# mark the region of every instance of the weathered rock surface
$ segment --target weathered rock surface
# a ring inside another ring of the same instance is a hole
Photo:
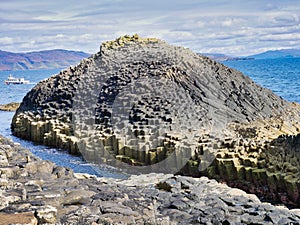
[[[7,165],[0,165],[0,177],[1,181],[0,190],[0,224],[95,224],[209,224],[300,224],[300,214],[283,207],[277,207],[267,203],[263,203],[254,195],[250,195],[238,189],[230,188],[226,185],[204,177],[200,178],[185,177],[168,174],[152,174],[132,176],[125,180],[118,180],[110,178],[100,178],[83,174],[75,174],[67,168],[59,167],[48,161],[40,161],[27,150],[5,139],[0,136],[0,154],[6,157]]]
[[[110,42],[102,43],[100,52],[81,62],[78,66],[70,68],[40,83],[27,94],[15,115],[12,124],[13,133],[17,136],[39,143],[66,149],[75,154],[82,154],[87,160],[118,165],[134,165],[137,171],[166,171],[177,172],[186,164],[185,168],[179,173],[197,176],[204,174],[210,177],[225,181],[229,184],[257,194],[270,201],[281,202],[294,206],[300,206],[299,155],[299,104],[289,103],[270,91],[256,84],[248,77],[237,71],[180,47],[175,47],[157,39],[143,39],[135,35],[132,37],[126,36]]]
[[[280,202],[291,207],[300,207],[299,189],[300,183],[299,179],[300,175],[300,135],[287,135],[290,131],[286,130],[291,128],[279,121],[273,120],[268,122],[257,122],[249,125],[234,124],[233,129],[238,130],[239,134],[244,133],[245,137],[236,137],[232,139],[229,138],[216,147],[216,156],[212,164],[199,173],[199,163],[201,156],[194,156],[180,173],[181,174],[197,176],[204,175],[222,181],[226,181],[230,186],[240,188],[249,192],[254,193],[264,200],[276,203]],[[202,145],[203,149],[210,147],[210,142],[208,141]],[[282,127],[278,129],[270,128],[271,126]],[[268,135],[267,138],[262,136]]]
[[[13,103],[4,104],[0,105],[0,110],[3,111],[16,111],[20,105],[20,103],[12,102]]]
[[[0,213],[0,225],[16,224],[29,225],[37,225],[38,223],[37,219],[36,218],[33,213],[34,212],[26,212],[24,213],[16,213],[12,214]]]

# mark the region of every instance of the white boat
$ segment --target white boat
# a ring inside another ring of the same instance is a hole
[[[16,78],[11,75],[9,75],[7,79],[8,80],[3,81],[6,82],[4,83],[8,85],[11,84],[28,84],[31,82],[28,80],[23,79],[25,78]]]

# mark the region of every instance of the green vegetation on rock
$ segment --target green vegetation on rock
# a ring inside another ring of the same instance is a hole
[[[101,44],[101,49],[105,48],[108,49],[116,49],[123,46],[127,44],[138,44],[136,43],[142,44],[155,43],[161,40],[154,38],[142,38],[136,34],[132,35],[134,36],[127,35],[120,37],[113,41],[108,41]]]

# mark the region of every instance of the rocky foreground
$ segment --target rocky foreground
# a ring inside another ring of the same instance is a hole
[[[207,178],[195,178],[162,174],[150,174],[130,177],[126,180],[117,180],[109,178],[100,178],[84,174],[75,174],[69,169],[57,166],[51,162],[38,159],[27,150],[0,136],[0,224],[81,224],[180,224],[300,224],[300,215],[299,210],[289,210],[283,207],[277,207],[267,203],[261,203],[257,197]]]
[[[300,115],[300,106],[295,103],[290,103],[257,84],[248,77],[237,71],[226,67],[206,57],[198,55],[185,48],[173,46],[154,38],[143,38],[136,35],[120,37],[114,41],[109,41],[102,44],[99,52],[74,67],[67,69],[52,77],[37,84],[24,98],[13,119],[12,130],[16,136],[46,145],[67,149],[70,153],[83,155],[86,160],[98,163],[107,163],[128,169],[126,165],[138,172],[159,172],[176,173],[198,177],[204,175],[255,194],[267,201],[285,204],[292,207],[300,207]]]

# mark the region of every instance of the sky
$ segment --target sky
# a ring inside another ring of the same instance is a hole
[[[136,33],[143,37],[156,37],[175,45],[183,46],[196,52],[207,53],[221,53],[234,56],[245,56],[271,50],[293,48],[300,49],[300,0],[179,0],[63,0],[53,0],[49,1],[43,0],[0,0],[0,51],[25,52],[52,49],[63,49],[83,51],[89,53],[95,53],[99,51],[100,44],[104,41],[113,40],[120,36],[127,34],[132,35]]]

